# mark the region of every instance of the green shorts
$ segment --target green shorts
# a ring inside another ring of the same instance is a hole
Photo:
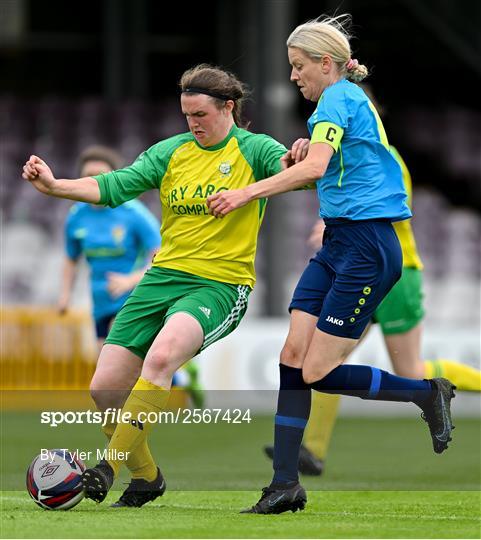
[[[422,283],[422,271],[414,268],[403,267],[401,278],[399,280],[386,296],[376,310],[373,317],[373,322],[380,323],[383,334],[393,334],[404,333],[415,327],[423,318],[425,313],[422,302],[423,298]]]
[[[105,343],[123,346],[141,358],[145,357],[155,338],[170,316],[179,312],[188,313],[201,324],[204,334],[204,341],[201,350],[229,334],[238,326],[246,311],[248,299],[251,288],[245,285],[236,285],[218,282],[180,271],[157,267],[152,267],[145,274],[117,315]]]

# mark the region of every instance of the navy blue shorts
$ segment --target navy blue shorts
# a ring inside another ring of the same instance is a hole
[[[319,318],[317,326],[321,331],[337,336],[355,339],[359,339],[381,301],[401,276],[402,268],[402,254],[399,241],[390,221],[380,220],[351,221],[345,220],[326,220],[326,227],[323,240],[323,247],[309,263],[302,275],[294,292],[289,311],[296,309],[313,315]]]
[[[98,339],[106,338],[109,332],[112,323],[117,313],[112,314],[95,319],[95,324],[96,334]]]

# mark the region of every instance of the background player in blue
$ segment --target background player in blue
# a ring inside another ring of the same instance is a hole
[[[71,208],[65,224],[66,256],[64,263],[61,292],[58,305],[59,313],[65,313],[68,308],[79,261],[84,255],[90,268],[90,277],[94,320],[98,343],[100,349],[108,333],[111,323],[132,290],[142,277],[153,256],[160,247],[160,224],[154,215],[139,201],[132,201],[114,209],[86,203],[76,203]],[[120,156],[110,148],[99,146],[92,146],[83,151],[79,159],[80,176],[91,176],[119,169],[123,164]]]
[[[350,16],[341,16],[308,22],[296,28],[287,40],[289,62],[292,66],[291,77],[305,98],[318,104],[307,124],[311,137],[307,155],[302,162],[303,144],[292,146],[290,168],[241,190],[225,191],[212,196],[207,200],[211,211],[216,217],[221,217],[255,199],[285,192],[316,181],[321,210],[326,226],[323,247],[309,263],[298,283],[289,308],[291,319],[289,333],[280,358],[280,387],[275,425],[274,450],[274,477],[269,487],[265,488],[258,503],[244,512],[253,513],[277,513],[304,508],[307,499],[305,491],[299,483],[297,467],[300,447],[311,404],[311,388],[322,392],[357,396],[365,399],[412,402],[421,408],[430,429],[434,451],[440,453],[447,448],[451,432],[450,402],[454,387],[447,379],[416,380],[399,377],[369,366],[342,365],[357,343],[377,306],[401,275],[402,257],[400,246],[391,222],[409,218],[411,214],[407,205],[400,167],[389,151],[389,144],[379,116],[364,92],[348,80],[361,81],[367,74],[367,68],[351,58],[349,36],[343,27]]]

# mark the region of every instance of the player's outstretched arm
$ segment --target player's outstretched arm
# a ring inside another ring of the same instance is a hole
[[[100,203],[100,192],[97,181],[91,177],[87,177],[74,180],[58,179],[55,178],[49,166],[38,156],[32,155],[24,165],[22,177],[29,182],[39,191],[47,195],[73,200],[92,203]]]
[[[216,217],[221,218],[234,210],[243,206],[254,200],[294,190],[318,180],[324,175],[334,151],[330,145],[323,143],[316,143],[310,145],[307,155],[302,161],[293,164],[272,177],[259,181],[242,189],[220,192],[207,197],[207,204],[211,213]],[[292,161],[292,149],[290,157]],[[300,151],[302,155],[302,146]]]

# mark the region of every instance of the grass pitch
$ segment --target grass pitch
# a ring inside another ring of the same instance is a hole
[[[255,502],[259,494],[254,492],[225,492],[211,491],[191,492],[167,492],[162,498],[141,509],[111,509],[104,503],[97,505],[91,501],[83,501],[69,512],[50,512],[35,508],[26,494],[7,492],[3,494],[2,535],[11,538],[396,538],[479,538],[480,531],[479,510],[479,494],[472,492],[349,492],[340,491],[308,492],[309,504],[305,511],[274,516],[244,515],[238,514],[239,509]],[[113,501],[118,493],[110,495],[108,501]]]
[[[39,413],[2,413],[1,508],[1,538],[479,538],[481,531],[480,508],[480,419],[457,419],[453,444],[442,456],[433,454],[426,424],[418,419],[383,418],[357,419],[341,418],[336,427],[325,474],[320,478],[301,478],[308,492],[308,505],[305,511],[274,516],[240,515],[238,510],[256,503],[262,486],[269,483],[271,471],[269,462],[260,449],[272,439],[272,417],[257,417],[248,425],[163,425],[154,431],[151,446],[167,480],[168,489],[165,495],[141,509],[112,509],[107,505],[119,496],[120,491],[110,493],[108,500],[100,505],[85,500],[68,512],[49,512],[38,508],[26,493],[24,485],[25,472],[31,459],[43,448],[68,447],[88,450],[103,446],[104,442],[98,426],[77,427],[72,425],[53,428],[39,425]],[[121,490],[125,476],[118,480],[113,489]]]

